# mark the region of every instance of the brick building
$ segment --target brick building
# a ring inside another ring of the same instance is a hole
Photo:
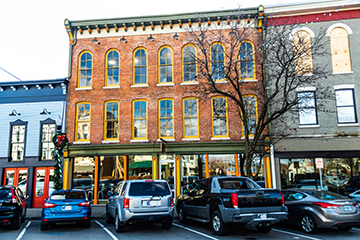
[[[227,41],[231,39],[230,21],[247,21],[251,33],[240,48],[250,56],[242,60],[248,64],[242,70],[245,74],[243,87],[249,89],[249,106],[256,110],[256,94],[253,90],[260,81],[255,59],[262,56],[256,55],[254,44],[262,41],[262,36],[257,29],[261,26],[262,6],[258,8],[242,9],[242,17],[238,18],[236,11],[201,13],[202,17],[195,13],[127,18],[74,21],[65,20],[65,26],[70,38],[70,81],[68,89],[66,131],[69,141],[69,145],[65,152],[65,170],[64,188],[84,188],[96,202],[107,198],[107,192],[120,179],[142,178],[167,179],[174,188],[176,196],[180,194],[181,180],[219,174],[228,174],[239,175],[238,154],[244,153],[244,146],[242,128],[239,117],[231,100],[219,95],[202,96],[198,91],[205,82],[197,77],[198,67],[193,55],[201,57],[200,49],[189,39],[190,32],[202,35],[201,26],[216,26],[210,32],[214,33],[218,29],[226,33]],[[214,37],[210,46],[213,60],[214,72],[226,64],[225,56],[229,50],[226,42],[217,41]],[[229,90],[229,85],[219,71],[216,81],[225,91]]]

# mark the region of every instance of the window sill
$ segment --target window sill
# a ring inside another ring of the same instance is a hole
[[[169,139],[165,138],[161,138],[165,141],[175,141],[175,138],[167,138]],[[157,139],[158,142],[161,142],[163,140]]]
[[[346,74],[351,74],[354,72],[352,71],[348,72],[343,72],[333,73],[333,75],[337,75]]]
[[[173,83],[158,83],[157,86],[175,86],[175,84]]]
[[[241,79],[243,80],[239,80],[239,82],[258,82],[258,80],[256,79]]]
[[[200,138],[183,138],[182,141],[200,141]]]
[[[212,137],[211,140],[230,140],[230,137]]]
[[[90,87],[85,87],[81,88],[75,88],[75,90],[91,90],[94,88]]]
[[[121,87],[119,86],[104,86],[103,89],[118,89]]]
[[[83,144],[90,144],[90,141],[77,141],[73,142],[74,145]]]
[[[198,82],[184,82],[180,83],[180,85],[197,85],[200,83]]]
[[[215,84],[228,83],[228,81],[224,80],[215,80],[215,82],[214,80]]]
[[[131,88],[144,87],[149,87],[149,85],[147,84],[142,84],[144,85],[138,84],[140,85],[131,85]]]
[[[319,124],[316,124],[312,125],[299,125],[299,128],[318,128],[321,126]]]
[[[109,143],[118,143],[121,141],[119,140],[103,140],[102,143],[106,143],[104,144]]]
[[[254,139],[254,137],[249,137],[249,139]],[[244,140],[245,138],[246,137],[242,137],[240,138]]]
[[[340,127],[346,127],[359,126],[359,123],[354,123],[340,124],[338,122],[337,126]]]
[[[129,141],[132,143],[143,142],[149,142],[149,140],[147,139],[133,139]]]

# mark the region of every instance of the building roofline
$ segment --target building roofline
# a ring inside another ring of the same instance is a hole
[[[59,84],[68,84],[68,78],[60,78],[58,79],[40,80],[15,82],[14,81],[10,82],[0,82],[0,87],[5,88],[5,87],[18,86],[33,86],[40,85]]]

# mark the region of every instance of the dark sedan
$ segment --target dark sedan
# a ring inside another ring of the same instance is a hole
[[[10,224],[12,228],[16,230],[20,228],[20,224],[25,221],[26,211],[26,207],[27,203],[26,202],[27,196],[24,196],[20,188],[13,186],[2,186],[0,189],[0,223]]]
[[[360,225],[360,211],[357,203],[351,199],[344,197],[333,192],[315,189],[286,189],[282,191],[284,196],[285,202],[289,212],[287,223],[298,225],[302,228],[302,230],[308,233],[313,233],[317,232],[318,228],[327,228],[336,227],[340,230],[344,231],[348,231],[354,226]]]
[[[62,222],[68,222],[83,223],[85,227],[91,227],[91,205],[84,190],[72,190],[64,190],[54,191],[50,197],[50,198],[45,201],[42,211],[41,222],[41,231],[46,230],[50,224],[54,224]]]

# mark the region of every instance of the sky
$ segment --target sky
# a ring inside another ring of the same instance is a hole
[[[231,9],[242,7],[256,7],[260,5],[274,5],[295,2],[300,2],[305,0],[211,0],[182,0],[178,1],[154,0],[0,0],[0,82],[27,80],[39,80],[63,78],[68,77],[69,47],[69,39],[64,26],[64,21],[67,17],[70,21],[79,20],[113,18],[170,14]]]

